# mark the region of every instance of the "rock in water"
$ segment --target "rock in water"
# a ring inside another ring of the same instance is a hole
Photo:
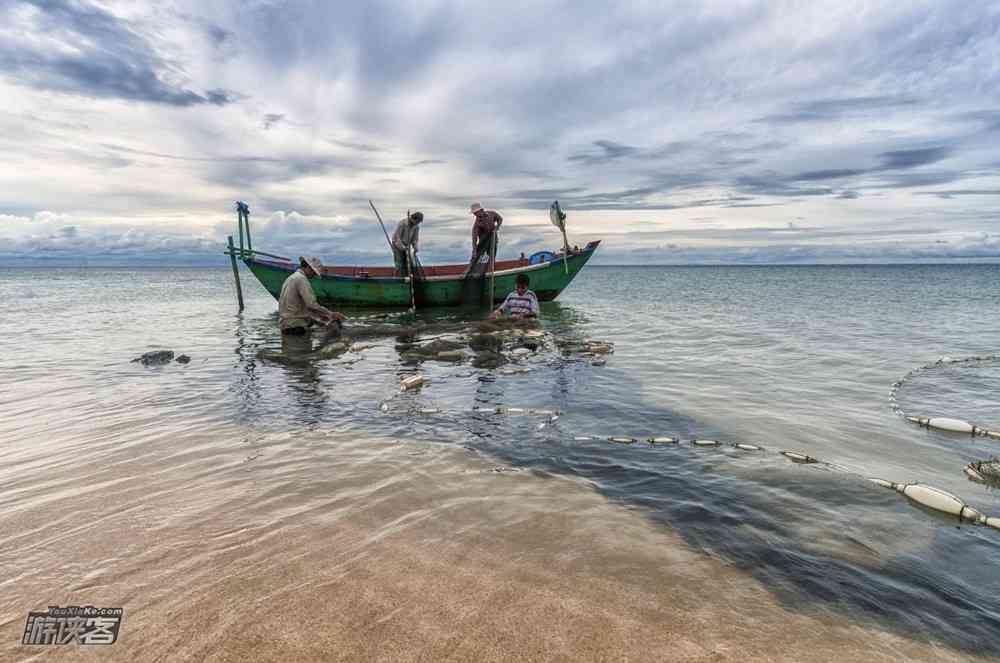
[[[487,350],[476,354],[472,361],[472,366],[478,368],[495,369],[507,362],[506,358],[502,353]]]
[[[185,364],[189,363],[192,359],[187,355],[182,354],[182,355],[177,356],[174,361],[178,363]]]
[[[469,337],[468,342],[469,347],[476,351],[482,351],[487,350],[494,351],[502,348],[503,342],[501,338],[488,334],[474,334]]]
[[[161,365],[171,362],[174,358],[174,352],[169,350],[147,352],[131,361],[134,362],[141,362],[144,366]]]

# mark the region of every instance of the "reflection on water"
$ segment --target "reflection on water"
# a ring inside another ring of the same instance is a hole
[[[996,313],[981,306],[983,293],[999,284],[996,267],[972,269],[630,269],[585,271],[559,302],[543,303],[542,342],[535,350],[498,368],[476,368],[468,337],[480,312],[450,309],[406,312],[349,311],[344,335],[369,348],[322,354],[337,339],[281,336],[271,298],[250,291],[246,313],[234,316],[226,271],[72,272],[61,274],[31,302],[13,297],[2,327],[0,433],[8,461],[0,470],[0,506],[15,510],[38,506],[57,495],[77,493],[101,477],[57,476],[74,453],[110,463],[189,468],[201,492],[248,490],[242,471],[269,490],[261,516],[297,512],[324,513],[322,497],[295,490],[313,466],[338,457],[338,447],[300,436],[312,430],[386,439],[427,439],[474,451],[509,466],[584,482],[608,498],[679,534],[687,544],[762,580],[787,607],[806,612],[820,608],[845,618],[862,620],[918,641],[934,640],[964,651],[1000,656],[1000,577],[988,572],[1000,559],[997,534],[934,517],[861,480],[864,475],[923,481],[957,493],[987,513],[1000,514],[1000,497],[965,481],[960,469],[968,460],[997,452],[990,440],[953,438],[910,427],[892,416],[884,399],[890,384],[912,367],[944,354],[955,356],[995,351],[1000,345]],[[994,364],[971,373],[930,376],[899,395],[991,425],[1000,373]],[[579,435],[669,435],[761,444],[767,454],[578,440]],[[144,351],[163,348],[191,355],[192,364],[146,368],[129,362]],[[413,347],[436,341],[460,343],[465,357],[457,362],[413,357]],[[590,338],[615,342],[605,367],[562,347]],[[224,469],[216,478],[196,460],[236,447],[244,467]],[[793,449],[848,467],[853,473],[788,463],[774,452]],[[562,412],[560,419],[473,411],[474,406],[548,409]],[[66,310],[75,328],[36,325],[38,307]],[[400,393],[398,380],[418,370],[431,381],[421,390]],[[7,528],[3,553],[13,555],[24,537]],[[4,272],[0,284],[16,292],[23,274]],[[360,446],[352,451],[352,463],[377,462]],[[34,329],[30,354],[18,340],[23,329]],[[419,481],[394,488],[420,497]],[[941,310],[927,310],[926,301],[946,302]]]

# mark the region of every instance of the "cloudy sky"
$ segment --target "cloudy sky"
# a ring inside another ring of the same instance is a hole
[[[390,223],[410,209],[424,210],[423,262],[465,259],[470,248],[468,205],[476,200],[504,214],[503,254],[554,247],[561,239],[546,217],[554,198],[566,209],[571,243],[602,238],[601,263],[874,262],[1000,259],[1000,2],[813,2],[354,2],[251,0],[176,1],[0,0],[0,261],[130,262],[218,262],[220,245],[235,226],[234,200],[250,203],[256,247],[280,253],[316,252],[330,262],[391,263],[384,238],[366,204],[371,197]]]

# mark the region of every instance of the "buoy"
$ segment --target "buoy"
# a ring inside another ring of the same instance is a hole
[[[911,422],[923,426],[927,425],[929,420],[927,417],[915,416],[907,416],[906,419]]]
[[[948,431],[964,433],[974,433],[976,427],[968,422],[956,419],[939,417],[935,417],[928,420],[925,425],[929,427]]]
[[[423,385],[427,380],[421,375],[414,375],[403,379],[401,381],[400,391],[404,391],[417,388]]]
[[[421,408],[417,411],[421,414],[429,415],[430,414],[437,414],[441,412],[441,410],[437,408]]]
[[[983,522],[983,524],[989,527],[1000,530],[1000,517],[986,517]]]
[[[512,408],[507,408],[506,411],[509,414],[518,414],[523,413],[526,411],[522,408],[510,407]]]
[[[637,442],[637,439],[632,437],[618,436],[612,436],[607,438],[610,442],[622,444],[631,444]]]
[[[943,490],[921,484],[904,484],[896,487],[896,490],[915,502],[931,509],[962,518],[970,518],[978,521],[979,512],[966,505],[960,498]]]
[[[548,421],[549,423],[553,423],[559,420],[560,416],[559,414],[555,414],[551,415]]]
[[[383,412],[387,412],[389,411],[389,407],[388,403],[384,402],[383,402],[379,405],[379,409]]]
[[[732,446],[738,449],[746,451],[762,451],[763,449],[762,447],[755,445],[743,443],[737,443]]]
[[[510,351],[510,355],[515,358],[519,359],[527,356],[531,354],[531,350],[524,348],[516,348]]]
[[[546,416],[556,415],[558,413],[552,410],[538,409],[529,410],[530,414]]]
[[[986,435],[991,438],[996,439],[1000,439],[1000,431],[986,431]]]
[[[714,447],[721,446],[721,442],[714,440],[700,439],[696,439],[691,442],[692,445],[702,447]]]
[[[594,439],[596,439],[590,436],[575,436],[573,439],[576,441],[589,441]]]
[[[872,482],[882,487],[890,489],[895,489],[898,485],[895,483],[884,479],[878,478],[868,478],[868,481]]]
[[[804,454],[788,451],[781,451],[780,453],[794,462],[806,464],[810,464],[819,462],[817,459]]]
[[[650,444],[676,444],[680,441],[678,438],[666,436],[660,436],[658,437],[651,437],[647,439]]]

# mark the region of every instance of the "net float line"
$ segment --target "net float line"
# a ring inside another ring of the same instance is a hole
[[[934,417],[905,412],[898,404],[898,393],[901,387],[920,373],[945,366],[960,365],[968,365],[994,361],[1000,359],[1000,355],[979,355],[955,359],[943,357],[931,363],[913,369],[891,385],[889,396],[889,404],[892,411],[906,420],[922,427],[986,437],[994,439],[1000,439],[1000,431],[993,431],[961,419],[949,417]]]
[[[795,464],[822,465],[864,478],[878,486],[894,490],[914,503],[943,514],[956,517],[959,521],[993,529],[1000,530],[1000,517],[987,515],[968,504],[958,496],[938,488],[917,482],[899,483],[880,478],[865,477],[858,472],[836,464],[827,462],[799,451],[781,450],[777,453]],[[557,420],[561,414],[557,411],[541,410],[504,406],[489,408],[476,407],[471,411],[482,414],[543,414],[550,418],[539,427]],[[749,452],[767,452],[764,448],[757,445],[745,443],[726,443],[713,439],[697,438],[688,441],[688,445],[695,448],[715,448],[726,447]],[[639,442],[640,438],[624,435],[597,436],[591,435],[574,435],[573,441],[605,441],[615,444],[631,445]],[[680,445],[682,441],[679,437],[660,435],[643,439],[651,446]],[[974,463],[965,469],[967,475],[974,479],[973,474],[984,478]],[[442,411],[437,408],[420,408],[422,412],[437,414]],[[387,403],[382,403],[379,409],[388,410]]]
[[[920,483],[898,483],[879,478],[868,478],[869,481],[882,487],[894,490],[917,504],[941,513],[954,516],[963,521],[1000,530],[1000,518],[986,515],[966,503],[960,498],[946,491]]]

